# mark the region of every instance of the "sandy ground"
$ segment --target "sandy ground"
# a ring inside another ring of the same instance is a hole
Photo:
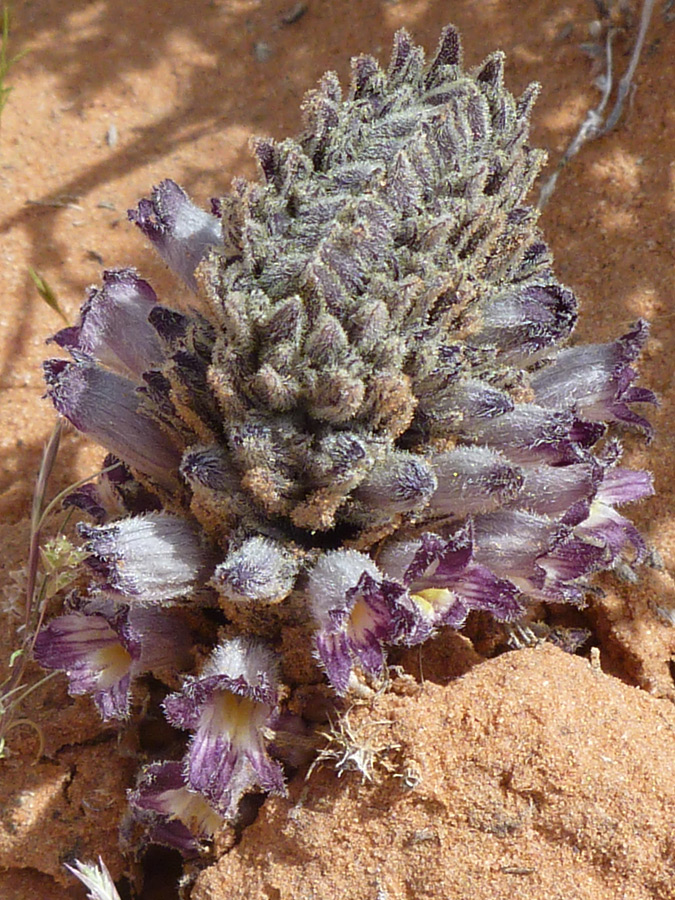
[[[596,41],[597,6],[588,0],[399,0],[308,0],[303,16],[292,0],[143,0],[129,5],[102,0],[16,0],[9,53],[26,53],[8,75],[12,90],[0,124],[0,251],[2,286],[0,321],[0,602],[3,606],[0,657],[4,661],[16,645],[17,614],[11,610],[12,576],[26,560],[30,501],[40,453],[54,421],[51,406],[41,398],[44,341],[61,323],[38,296],[27,271],[31,266],[49,281],[70,320],[104,266],[136,265],[166,303],[180,303],[175,282],[126,219],[126,210],[163,177],[171,176],[201,203],[227,190],[231,176],[256,174],[247,143],[254,133],[282,137],[299,129],[301,95],[330,67],[346,80],[350,56],[367,50],[386,57],[394,30],[403,25],[431,51],[449,19],[460,28],[471,65],[499,46],[507,52],[507,82],[515,94],[535,79],[543,85],[534,118],[533,144],[546,148],[554,165],[600,94],[593,83],[601,68],[579,45]],[[675,631],[656,610],[675,610],[674,440],[673,217],[675,213],[675,110],[673,103],[672,24],[663,3],[658,3],[621,125],[606,137],[587,145],[562,173],[542,224],[556,256],[558,273],[583,301],[578,340],[610,340],[641,315],[652,321],[652,336],[642,362],[643,382],[658,391],[662,404],[652,417],[657,430],[652,446],[627,438],[629,464],[653,470],[658,494],[632,515],[662,557],[666,569],[646,572],[637,586],[604,578],[605,597],[590,612],[603,667],[613,678],[599,690],[589,688],[588,663],[548,651],[530,664],[497,660],[472,668],[470,679],[448,684],[429,663],[424,675],[440,687],[373,713],[376,718],[420,716],[432,735],[444,727],[439,713],[456,689],[456,700],[480,708],[496,691],[528,696],[519,729],[500,728],[498,715],[480,734],[481,754],[446,757],[472,784],[479,769],[498,786],[503,775],[489,753],[508,755],[509,738],[554,766],[555,739],[538,737],[554,689],[572,721],[580,697],[597,712],[612,706],[611,728],[593,728],[594,716],[581,716],[574,744],[592,747],[561,789],[568,798],[539,830],[542,842],[531,841],[532,822],[505,830],[514,864],[494,852],[495,831],[478,808],[455,815],[443,796],[448,786],[433,775],[420,803],[438,802],[435,837],[419,845],[445,860],[410,868],[397,850],[385,882],[375,870],[358,897],[537,897],[675,897],[674,802],[646,761],[650,754],[672,770]],[[25,712],[45,730],[45,756],[33,766],[37,744],[29,728],[13,731],[8,760],[0,764],[0,885],[5,899],[80,897],[61,863],[102,853],[117,878],[126,867],[116,848],[116,819],[133,771],[131,739],[101,730],[87,702],[71,702],[59,681],[34,694]],[[280,805],[275,800],[242,844],[198,884],[197,900],[222,900],[226,897],[353,897],[357,882],[332,883],[330,841],[361,861],[368,833],[379,834],[375,857],[392,836],[379,812],[369,826],[356,780],[327,784],[325,772],[320,775],[324,805],[315,841],[328,841],[319,864],[308,850],[289,855],[290,876],[277,852],[274,873],[234,895],[231,880],[272,865],[267,847],[279,832]],[[603,739],[612,747],[616,778],[606,785],[606,798],[622,795],[593,833],[569,822],[605,797],[582,789],[607,754]],[[64,440],[50,490],[56,491],[96,468],[102,454],[71,433]],[[615,65],[623,72],[636,31],[636,17],[616,15]],[[408,834],[432,826],[415,824],[414,799],[396,805],[396,818],[410,816]],[[329,817],[358,817],[345,838],[325,823]],[[586,882],[561,882],[560,872],[574,866],[575,852]],[[644,839],[621,838],[619,824],[627,815]],[[171,898],[176,869],[164,870],[162,897]],[[498,882],[482,876],[499,865],[509,870]],[[523,666],[516,684],[504,676],[507,666]],[[473,880],[466,875],[462,850],[471,855]],[[437,887],[421,892],[432,869]],[[143,897],[159,896],[149,878]],[[648,727],[661,716],[664,732]],[[290,791],[296,803],[303,786]]]

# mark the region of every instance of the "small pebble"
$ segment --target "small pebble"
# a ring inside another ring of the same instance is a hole
[[[255,59],[259,62],[265,62],[269,60],[272,54],[272,49],[271,45],[263,41],[254,42],[253,51]]]
[[[603,30],[603,24],[598,20],[594,20],[588,24],[588,32],[591,38],[596,40],[600,38]]]
[[[284,13],[281,17],[281,22],[285,25],[292,25],[301,19],[307,11],[308,7],[308,4],[303,2],[297,2]]]
[[[106,142],[109,147],[113,148],[117,145],[118,141],[118,133],[117,128],[115,124],[111,124],[108,129],[106,135]]]

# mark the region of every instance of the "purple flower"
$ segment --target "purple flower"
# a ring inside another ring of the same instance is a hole
[[[429,511],[438,515],[463,517],[480,512],[486,512],[503,505],[520,493],[524,479],[523,472],[502,454],[487,447],[463,447],[449,452],[432,456],[431,463],[439,484],[429,502]]]
[[[576,321],[576,298],[572,292],[555,283],[526,283],[515,285],[494,295],[489,295],[477,305],[476,311],[480,319],[481,329],[471,340],[478,346],[496,347],[513,362],[523,357],[531,361],[533,355],[569,336]]]
[[[403,585],[386,579],[371,559],[355,550],[338,550],[325,553],[310,572],[307,591],[311,610],[318,626],[315,638],[317,654],[333,687],[339,695],[346,693],[355,660],[371,677],[381,677],[384,671],[385,657],[384,645],[390,643],[414,644],[429,636],[429,628]]]
[[[591,457],[587,461],[565,466],[536,466],[523,468],[523,484],[512,505],[530,512],[553,517],[565,515],[572,509],[591,500],[595,494],[603,478],[603,467]]]
[[[103,275],[103,288],[91,288],[88,297],[81,309],[79,325],[64,329],[55,334],[51,340],[74,355],[87,356],[121,375],[138,381],[144,372],[162,364],[164,354],[157,334],[147,318],[157,303],[157,298],[151,286],[137,275],[135,271],[129,268],[105,271]]]
[[[166,179],[154,188],[150,199],[141,200],[136,210],[129,210],[129,219],[136,224],[152,243],[169,267],[184,279],[192,290],[196,290],[195,270],[209,248],[222,243],[222,232],[220,220],[192,203],[183,189],[170,179]]]
[[[199,839],[210,838],[223,825],[223,818],[209,805],[201,794],[187,788],[182,771],[183,767],[180,762],[167,761],[153,763],[144,769],[134,790],[129,792],[129,803],[134,816],[147,827],[149,841],[179,850],[186,857],[197,855],[200,849]]]
[[[185,519],[163,512],[151,512],[144,515],[124,518],[103,526],[79,525],[79,532],[86,539],[85,550],[91,554],[85,561],[102,579],[102,589],[145,604],[174,599],[188,595],[209,576],[211,556],[197,531]]]
[[[107,449],[144,474],[149,476],[162,486],[176,489],[180,454],[175,443],[155,420],[143,414],[135,384],[127,378],[106,370],[83,358],[73,362],[57,359],[46,360],[43,365],[49,396],[57,410],[80,431],[94,438]]]
[[[571,527],[556,519],[519,510],[502,510],[474,518],[474,528],[476,560],[501,577],[509,580],[525,594],[533,598],[556,601],[579,600],[582,592],[574,582],[600,567],[605,555],[602,547],[575,538]]]
[[[45,668],[65,671],[69,679],[68,691],[73,696],[91,693],[103,719],[125,719],[129,715],[132,680],[140,674],[157,669],[169,668],[176,671],[189,663],[190,632],[180,619],[150,610],[115,609],[110,603],[99,606],[89,603],[84,609],[51,619],[37,634],[34,649],[35,660]]]
[[[379,563],[387,574],[400,580],[409,590],[431,627],[449,625],[455,628],[461,627],[471,609],[489,612],[499,621],[511,621],[521,616],[524,610],[524,604],[515,585],[506,579],[498,577],[486,567],[475,562],[472,528],[468,525],[458,529],[448,540],[432,533],[424,533],[419,540],[389,543],[379,556]]]
[[[618,468],[609,468],[604,474],[594,499],[587,508],[587,514],[574,528],[575,534],[584,540],[589,541],[604,548],[608,565],[618,561],[627,547],[631,546],[633,550],[633,564],[640,564],[647,554],[647,547],[643,538],[638,530],[630,521],[615,510],[613,506],[636,501],[653,494],[653,485],[650,473],[643,471]]]
[[[530,403],[515,405],[513,409],[495,417],[466,417],[459,429],[466,438],[501,452],[512,462],[525,464],[544,463],[557,466],[577,462],[583,457],[579,447],[589,447],[602,436],[604,429],[602,425],[580,421],[571,411],[551,409]]]
[[[366,509],[381,510],[390,516],[400,512],[408,512],[425,506],[438,486],[437,478],[426,460],[420,456],[402,451],[391,454],[372,469],[354,492],[355,498],[363,504]]]
[[[650,440],[653,429],[647,420],[630,409],[632,403],[656,403],[656,396],[651,390],[632,386],[637,374],[630,364],[637,358],[648,336],[649,326],[644,320],[639,320],[631,330],[613,343],[582,346],[561,350],[552,364],[534,375],[531,382],[537,402],[552,406],[572,408],[580,416],[588,420],[603,422],[622,422],[642,430]]]
[[[583,605],[585,595],[590,586],[588,580],[589,575],[606,567],[608,556],[605,548],[595,543],[569,535],[561,536],[560,540],[556,541],[547,553],[538,558],[536,565],[536,571],[543,570],[545,577],[540,588],[532,587],[529,592],[531,597],[556,602],[569,602]]]
[[[174,727],[194,732],[185,761],[185,780],[189,789],[200,792],[219,814],[227,818],[232,818],[244,793],[256,787],[277,793],[285,793],[283,774],[280,764],[271,759],[267,751],[265,731],[273,722],[277,709],[277,684],[276,663],[273,655],[263,644],[242,638],[233,638],[218,645],[205,665],[200,675],[187,677],[180,692],[170,694],[163,703],[167,719]]]
[[[63,501],[63,508],[72,506],[90,515],[97,524],[103,524],[110,517],[116,517],[122,515],[124,511],[118,501],[105,497],[98,484],[88,483],[72,491]],[[110,499],[113,502],[105,502]]]
[[[72,491],[63,501],[63,507],[73,506],[89,514],[99,525],[130,513],[134,514],[159,510],[161,506],[157,497],[152,494],[135,480],[128,468],[111,454],[108,454],[103,463],[103,471],[96,483],[87,483]]]
[[[41,633],[37,648],[45,662],[68,670],[72,690],[93,692],[106,710],[126,712],[132,676],[142,670],[148,626],[129,626],[141,612],[168,615],[188,605],[206,646],[221,641],[198,675],[191,671],[164,703],[168,722],[192,733],[184,761],[149,767],[132,800],[154,837],[194,853],[197,837],[211,833],[211,816],[232,818],[245,791],[283,791],[280,755],[295,738],[283,732],[274,654],[257,641],[264,635],[289,652],[287,638],[310,645],[339,696],[385,675],[387,646],[420,644],[442,626],[460,628],[473,610],[506,622],[518,620],[530,601],[583,603],[593,573],[641,562],[647,550],[639,532],[616,508],[652,492],[648,474],[620,469],[614,423],[652,430],[632,405],[656,401],[652,392],[635,386],[635,363],[648,334],[643,321],[612,344],[568,347],[579,306],[573,292],[559,283],[527,195],[544,158],[527,140],[535,85],[517,99],[504,86],[502,53],[465,72],[457,31],[447,28],[430,63],[405,32],[398,32],[388,69],[369,56],[355,59],[348,93],[330,72],[304,100],[304,132],[296,139],[255,141],[262,177],[256,183],[237,178],[209,213],[198,208],[175,182],[166,179],[128,215],[204,303],[171,310],[131,268],[105,272],[102,287],[90,291],[77,325],[54,336],[73,358],[45,363],[48,393],[58,412],[120,459],[111,472],[75,491],[69,502],[92,515],[100,527],[81,525],[93,574],[86,608],[57,619]],[[293,665],[292,713],[301,715],[306,686]]]

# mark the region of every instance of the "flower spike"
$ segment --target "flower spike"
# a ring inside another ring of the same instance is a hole
[[[476,68],[465,70],[458,31],[448,26],[431,60],[405,30],[397,33],[388,66],[367,55],[354,58],[349,87],[328,72],[303,102],[304,129],[298,138],[253,140],[259,180],[234,179],[228,192],[201,211],[174,181],[164,180],[128,215],[197,297],[175,309],[131,269],[109,270],[83,306],[78,323],[53,337],[72,357],[45,362],[47,393],[58,412],[113,454],[111,471],[75,491],[68,502],[94,518],[96,525],[81,525],[91,576],[84,605],[44,626],[35,649],[43,664],[68,672],[72,693],[91,692],[106,716],[126,715],[133,677],[150,670],[148,632],[175,656],[156,661],[160,678],[169,679],[164,705],[167,721],[190,734],[184,759],[150,765],[130,800],[149,837],[193,854],[221,822],[235,818],[244,793],[285,790],[281,762],[300,765],[311,696],[331,688],[340,698],[384,677],[389,648],[420,644],[444,626],[480,628],[488,616],[505,623],[521,620],[531,604],[567,602],[583,607],[597,571],[629,572],[648,555],[644,538],[619,508],[652,492],[650,474],[619,467],[618,426],[629,425],[651,438],[652,427],[634,405],[655,403],[655,394],[635,382],[648,327],[642,320],[614,342],[584,346],[573,341],[579,301],[558,279],[529,192],[546,158],[529,144],[529,125],[538,85],[515,97],[506,87],[504,54],[492,53]],[[180,655],[182,689],[174,683],[181,642],[164,641],[161,619],[188,616],[199,641],[200,670]],[[329,685],[318,688],[311,650],[324,670]],[[573,650],[577,625],[560,642]]]

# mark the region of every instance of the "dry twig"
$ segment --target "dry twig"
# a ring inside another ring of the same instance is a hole
[[[542,187],[537,205],[540,210],[544,208],[554,190],[561,171],[578,152],[586,142],[605,135],[616,126],[622,113],[626,98],[629,94],[640,57],[653,10],[655,0],[644,0],[638,33],[627,70],[619,82],[615,102],[610,114],[604,119],[605,113],[613,88],[613,66],[612,47],[613,29],[608,29],[605,49],[606,67],[603,82],[603,93],[599,104],[588,112],[577,133],[566,149],[555,170]]]

